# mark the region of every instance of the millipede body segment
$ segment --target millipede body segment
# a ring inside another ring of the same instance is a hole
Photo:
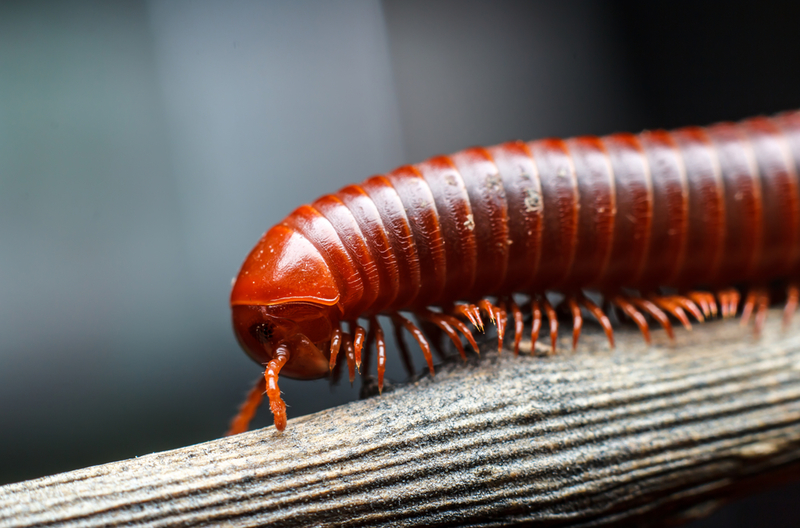
[[[364,353],[376,347],[378,382],[382,388],[386,360],[384,332],[375,316],[389,315],[398,335],[407,330],[419,344],[433,373],[431,345],[420,327],[449,336],[462,357],[466,354],[461,338],[477,351],[471,327],[482,332],[487,320],[497,326],[500,347],[508,324],[514,329],[514,350],[518,351],[525,313],[530,314],[534,342],[547,319],[554,352],[559,319],[545,292],[561,292],[563,308],[573,320],[573,347],[577,344],[585,312],[601,323],[613,347],[613,329],[605,311],[582,292],[592,290],[636,324],[649,343],[648,316],[672,334],[671,316],[690,328],[690,320],[737,314],[741,287],[748,288],[743,308],[743,322],[755,312],[757,332],[766,313],[771,287],[778,280],[786,287],[786,322],[798,304],[798,289],[793,281],[800,276],[800,111],[771,117],[676,130],[507,143],[487,148],[475,147],[375,176],[300,207],[264,235],[246,259],[230,293],[234,328],[242,347],[267,369],[231,426],[230,434],[245,431],[266,390],[278,430],[286,426],[285,406],[278,387],[278,374],[305,379],[325,377],[343,354],[352,379]],[[418,325],[400,313],[414,313]]]

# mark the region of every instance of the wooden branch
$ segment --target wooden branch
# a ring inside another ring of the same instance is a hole
[[[192,526],[214,524],[237,526],[409,526],[602,525],[640,521],[679,520],[703,513],[727,496],[800,474],[800,328],[781,334],[779,313],[772,312],[760,341],[734,320],[696,326],[694,333],[678,330],[678,344],[671,348],[662,333],[654,332],[655,346],[647,348],[635,331],[619,330],[617,350],[610,351],[602,336],[591,332],[583,337],[577,353],[563,351],[554,357],[485,353],[482,358],[441,367],[435,379],[424,378],[390,393],[290,421],[283,435],[270,428],[208,443],[0,487],[0,526]]]

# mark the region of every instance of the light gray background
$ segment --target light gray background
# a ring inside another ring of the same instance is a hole
[[[552,4],[455,2],[222,2],[189,0],[165,2],[24,2],[0,4],[0,425],[0,484],[211,439],[221,434],[259,370],[239,349],[231,333],[227,300],[231,279],[259,235],[301,203],[399,165],[474,145],[554,135],[597,134],[663,124],[648,104],[652,94],[624,35],[619,6],[596,1]],[[356,399],[359,385],[281,381],[291,417]],[[392,353],[390,375],[399,381],[405,377]],[[255,426],[272,423],[265,407]]]

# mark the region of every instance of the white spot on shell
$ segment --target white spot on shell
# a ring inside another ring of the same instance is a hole
[[[491,174],[487,176],[485,182],[486,187],[491,190],[499,190],[502,186],[502,181],[499,174]]]
[[[475,224],[474,219],[472,214],[468,214],[470,215],[467,215],[467,219],[464,223],[464,226],[470,231],[474,230]]]
[[[541,211],[542,207],[542,203],[541,196],[534,188],[528,188],[524,190],[525,195],[524,200],[524,206],[526,212],[530,212]]]

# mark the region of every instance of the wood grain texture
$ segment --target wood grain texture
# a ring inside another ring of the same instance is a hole
[[[784,335],[779,328],[780,314],[772,312],[760,341],[735,321],[717,321],[678,333],[677,347],[669,346],[662,332],[654,332],[655,346],[646,347],[635,330],[618,331],[618,349],[610,352],[602,333],[587,331],[576,353],[563,352],[553,357],[532,357],[529,342],[520,356],[492,354],[490,338],[482,358],[440,366],[435,379],[424,378],[389,393],[291,421],[283,434],[269,428],[189,447],[0,487],[0,526],[196,526],[214,524],[237,526],[402,526],[608,525],[638,521],[682,520],[707,511],[720,500],[800,473],[800,324]]]

